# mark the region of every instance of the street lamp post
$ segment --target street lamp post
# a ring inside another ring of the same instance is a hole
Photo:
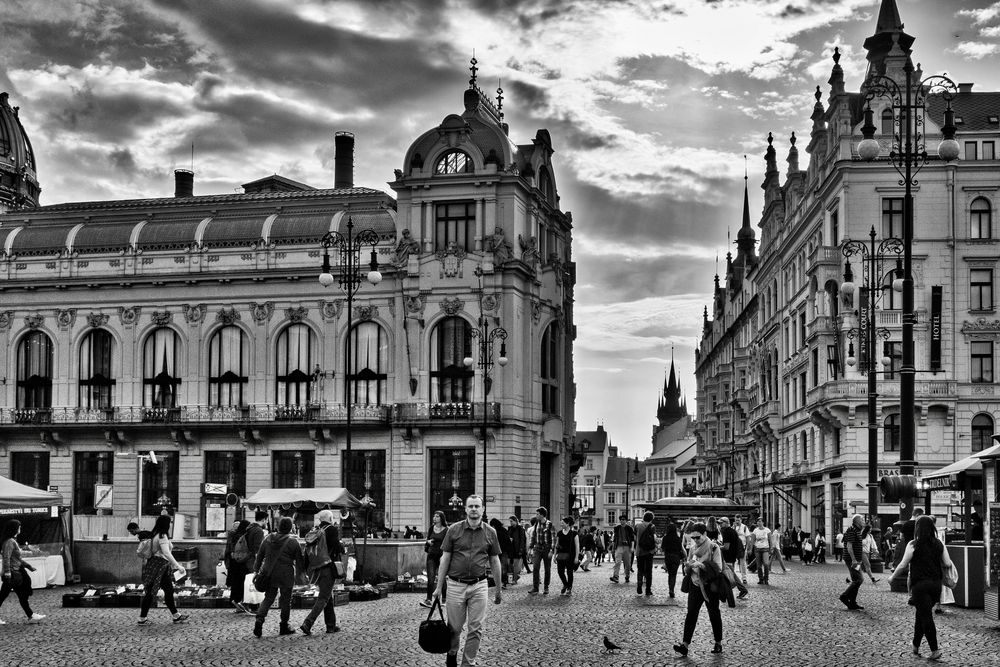
[[[627,464],[626,471],[626,485],[625,512],[627,521],[631,522],[632,519],[630,513],[630,488],[632,481],[632,475],[638,475],[639,469],[637,457],[634,457],[632,465]]]
[[[875,369],[875,355],[877,338],[887,341],[891,335],[888,330],[877,326],[875,315],[876,308],[884,297],[885,279],[888,275],[893,275],[895,284],[903,272],[901,256],[904,242],[895,237],[883,239],[876,248],[876,232],[874,226],[870,229],[868,246],[863,241],[845,240],[842,250],[845,260],[844,282],[841,287],[842,295],[853,297],[856,287],[850,263],[850,257],[858,256],[861,264],[861,277],[857,313],[857,327],[852,327],[848,334],[849,346],[847,364],[852,367],[857,364],[853,340],[857,337],[860,347],[865,347],[867,353],[863,355],[861,372],[867,376],[868,448],[868,499],[869,513],[874,529],[878,530],[879,481],[877,476],[878,456],[878,424],[875,417],[877,406],[877,373]],[[889,369],[892,360],[885,352],[881,359],[883,368]],[[884,262],[895,258],[895,267],[885,272]]]
[[[373,286],[381,282],[382,276],[378,269],[378,263],[375,248],[379,240],[377,233],[371,229],[365,229],[355,233],[352,217],[348,216],[345,234],[332,231],[325,234],[321,241],[323,252],[322,272],[319,276],[319,282],[324,287],[329,287],[336,280],[347,296],[347,333],[345,343],[346,350],[344,380],[346,416],[346,451],[351,451],[352,419],[352,400],[350,388],[350,378],[352,363],[352,352],[350,339],[353,322],[353,299],[362,282],[359,271],[360,265],[360,252],[365,245],[371,245],[371,254],[367,279]],[[339,275],[335,278],[331,272],[330,255],[329,250],[334,247],[338,248],[340,257],[339,268]]]
[[[483,381],[483,411],[481,429],[481,436],[483,444],[483,475],[482,492],[484,507],[487,499],[487,453],[488,397],[492,384],[490,373],[494,366],[494,348],[496,341],[500,341],[499,356],[495,363],[503,367],[508,363],[505,342],[509,333],[503,328],[498,326],[490,329],[488,319],[485,315],[481,314],[478,321],[478,328],[471,330],[472,338],[477,339],[479,343],[479,356],[477,365],[481,370]],[[475,361],[472,357],[465,357],[464,365],[470,369]]]
[[[902,90],[896,81],[884,75],[874,74],[865,81],[864,88],[866,104],[864,125],[862,131],[864,138],[858,145],[858,154],[864,161],[873,161],[879,154],[882,148],[874,137],[875,129],[871,101],[876,98],[888,99],[893,113],[894,136],[890,146],[889,161],[901,177],[901,183],[905,189],[903,208],[903,275],[900,279],[902,291],[902,360],[900,372],[900,396],[901,414],[899,467],[901,476],[913,476],[915,472],[915,370],[914,331],[915,319],[912,262],[913,228],[913,203],[912,188],[917,182],[915,177],[928,161],[924,123],[927,98],[940,93],[946,102],[945,121],[941,128],[943,138],[938,147],[938,157],[946,162],[959,158],[959,144],[954,138],[956,130],[951,102],[959,89],[949,77],[932,75],[914,83],[913,63],[908,58],[904,67],[905,80]],[[905,490],[900,503],[900,520],[910,519],[914,502],[912,490]]]

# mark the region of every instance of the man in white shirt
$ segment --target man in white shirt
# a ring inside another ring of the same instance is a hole
[[[769,560],[771,531],[765,527],[763,520],[758,517],[756,527],[752,532],[755,554],[757,565],[758,585],[768,585],[770,566]]]
[[[735,516],[733,528],[739,537],[743,542],[745,550],[748,545],[748,538],[750,535],[750,530],[742,521],[741,516]],[[741,578],[745,582],[747,577],[746,564],[746,557],[738,559],[739,563]]]

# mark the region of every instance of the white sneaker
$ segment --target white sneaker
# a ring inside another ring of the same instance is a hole
[[[46,618],[46,615],[41,614],[37,613],[33,613],[33,615],[29,618],[29,622],[36,622]]]
[[[1,618],[0,621],[0,625],[5,625],[6,623],[6,621],[3,621]]]

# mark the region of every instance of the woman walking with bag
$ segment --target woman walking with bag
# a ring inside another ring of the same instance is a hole
[[[932,609],[941,596],[944,573],[952,568],[952,562],[946,549],[937,537],[933,519],[923,514],[915,519],[914,538],[906,547],[900,562],[895,569],[892,579],[898,579],[909,565],[908,588],[910,595],[909,604],[915,607],[914,631],[912,642],[912,655],[920,657],[920,644],[925,637],[931,652],[928,658],[932,660],[938,660],[943,656],[938,646],[936,626]]]
[[[571,595],[572,591],[574,570],[578,563],[580,551],[578,534],[573,528],[574,520],[572,516],[567,516],[562,519],[562,527],[556,536],[556,553],[557,573],[563,584],[561,595]]]
[[[224,557],[227,572],[226,583],[230,591],[230,601],[235,607],[235,613],[249,613],[248,609],[244,606],[245,578],[248,572],[248,564],[253,562],[253,555],[248,551],[246,534],[251,522],[244,519],[239,521],[234,530],[230,533]]]
[[[295,525],[291,517],[282,517],[279,522],[278,531],[266,537],[257,554],[254,569],[256,586],[257,581],[256,577],[262,574],[266,577],[265,596],[257,611],[253,634],[261,638],[263,625],[269,610],[276,597],[279,597],[280,621],[279,635],[291,635],[296,633],[289,625],[292,590],[295,578],[295,566],[303,561],[301,548],[297,540],[289,534]]]
[[[32,588],[28,571],[34,571],[33,567],[22,560],[21,551],[16,539],[20,532],[21,524],[19,520],[10,520],[4,526],[2,536],[0,536],[0,549],[2,553],[3,568],[2,573],[2,585],[0,585],[0,607],[5,602],[11,591],[15,592],[23,610],[30,622],[38,621],[45,618],[45,615],[34,613],[31,608],[28,599],[32,593]],[[0,625],[6,624],[1,618]]]
[[[420,602],[420,606],[427,608],[432,606],[431,594],[435,587],[435,579],[440,563],[442,552],[441,546],[447,531],[448,525],[444,513],[440,511],[435,511],[432,518],[432,524],[427,533],[427,539],[425,543],[427,579],[426,599]]]
[[[664,568],[668,575],[669,597],[674,599],[677,574],[678,568],[685,557],[685,553],[682,545],[682,541],[676,525],[673,521],[669,521],[666,527],[666,531],[662,539],[661,546],[664,556]]]
[[[152,602],[161,587],[164,592],[164,601],[173,618],[173,623],[185,623],[190,616],[178,613],[174,600],[172,571],[182,572],[186,574],[186,570],[176,561],[172,554],[172,546],[168,536],[171,520],[168,515],[159,515],[152,530],[151,545],[151,556],[147,559],[142,571],[142,579],[145,593],[142,599],[138,625],[145,626],[152,624],[147,615]]]
[[[723,564],[720,546],[707,537],[707,526],[699,521],[689,526],[686,534],[691,540],[692,545],[684,567],[686,581],[682,585],[682,593],[687,586],[688,600],[686,617],[685,617],[682,642],[673,645],[673,649],[682,656],[686,656],[693,636],[702,603],[707,607],[715,642],[712,653],[722,653],[722,621],[719,603],[720,599],[712,590],[714,580],[723,573]]]

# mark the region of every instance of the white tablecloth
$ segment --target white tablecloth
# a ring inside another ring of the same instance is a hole
[[[52,555],[48,556],[26,557],[22,559],[36,569],[29,573],[32,584],[32,589],[45,588],[50,585],[65,585],[65,574],[62,556],[58,555]]]

